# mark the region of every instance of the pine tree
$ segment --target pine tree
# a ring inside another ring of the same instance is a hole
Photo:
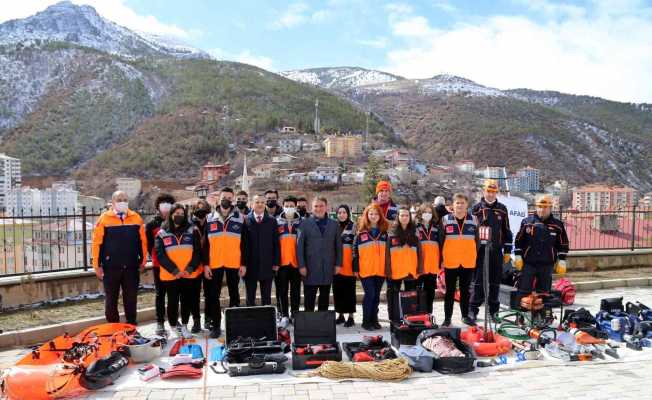
[[[367,165],[365,169],[365,176],[364,180],[363,189],[361,193],[363,203],[370,202],[375,195],[375,189],[377,184],[382,178],[380,171],[382,166],[380,160],[370,155]]]

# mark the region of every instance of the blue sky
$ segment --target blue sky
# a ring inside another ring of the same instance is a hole
[[[172,36],[207,51],[219,59],[228,59],[254,64],[273,71],[314,67],[347,65],[378,69],[412,78],[425,78],[441,73],[455,74],[501,89],[523,87],[592,95],[628,102],[652,102],[652,0],[593,0],[570,2],[551,0],[505,0],[485,1],[417,0],[411,1],[389,0],[260,0],[222,1],[192,0],[73,0],[94,6],[102,15],[129,28]],[[0,12],[0,20],[26,16],[46,7],[53,0],[24,0],[11,3]]]

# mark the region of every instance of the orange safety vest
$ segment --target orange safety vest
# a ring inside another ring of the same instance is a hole
[[[297,230],[301,222],[301,218],[297,218],[290,221],[280,216],[277,218],[280,249],[280,266],[291,266],[295,268],[298,266],[297,256],[296,252],[297,248]]]
[[[386,276],[387,276],[394,280],[400,280],[408,277],[415,278],[417,277],[418,260],[418,253],[417,246],[411,246],[407,244],[401,245],[398,237],[396,236],[390,235],[388,240],[390,257],[386,270]]]
[[[422,224],[417,225],[417,234],[421,245],[423,268],[423,275],[431,274],[436,275],[439,273],[441,257],[439,239],[441,233],[439,227],[431,223],[429,230]]]
[[[444,241],[442,253],[444,267],[454,269],[460,266],[467,268],[476,268],[477,249],[476,234],[478,227],[477,217],[468,213],[462,226],[459,226],[454,214],[448,214],[443,217],[442,224],[444,232]]]
[[[374,276],[385,277],[386,249],[388,233],[380,233],[377,237],[373,237],[369,231],[364,231],[359,233],[356,239],[358,258],[359,277],[364,278]]]
[[[342,245],[343,249],[342,264],[339,275],[353,277],[353,254],[352,250],[353,242],[355,238],[355,225],[351,220],[343,230],[341,234]]]
[[[172,233],[168,232],[163,229],[159,229],[158,236],[162,242],[167,256],[177,267],[180,271],[184,271],[189,264],[192,258],[194,249],[193,246],[193,235],[195,227],[192,225],[185,230],[179,238]],[[164,267],[160,267],[160,280],[167,281],[175,280],[177,278],[169,272]],[[199,267],[190,274],[189,278],[196,278],[203,272],[201,267]]]
[[[217,209],[207,217],[209,252],[209,265],[210,269],[227,268],[236,269],[241,267],[241,237],[245,222],[243,217],[235,207],[225,220]]]

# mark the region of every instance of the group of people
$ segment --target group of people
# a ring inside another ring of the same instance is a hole
[[[158,214],[145,226],[137,213],[129,209],[126,193],[116,192],[112,197],[112,207],[99,218],[93,234],[92,263],[98,278],[103,281],[106,296],[105,313],[108,322],[119,322],[118,297],[122,289],[126,322],[137,323],[136,297],[140,277],[149,253],[152,261],[156,294],[156,315],[159,333],[165,333],[164,319],[180,335],[187,337],[202,331],[200,302],[202,287],[204,296],[204,326],[213,338],[221,335],[221,292],[225,280],[228,291],[228,307],[241,306],[239,284],[244,281],[247,307],[256,305],[258,291],[261,305],[271,305],[274,285],[279,316],[293,322],[293,315],[300,310],[302,285],[304,311],[329,310],[331,289],[338,323],[353,327],[356,308],[356,286],[359,279],[364,292],[362,307],[362,329],[373,331],[381,328],[378,317],[382,289],[385,284],[389,320],[400,319],[399,294],[401,290],[418,290],[425,299],[425,311],[431,314],[440,270],[445,270],[444,326],[451,325],[455,295],[458,288],[462,322],[473,325],[485,297],[482,277],[485,249],[478,236],[480,226],[490,226],[489,278],[490,282],[487,305],[492,316],[499,310],[498,294],[504,266],[511,261],[512,239],[507,208],[497,200],[498,184],[494,179],[484,183],[482,200],[470,208],[468,197],[462,193],[453,194],[451,206],[447,207],[442,197],[418,206],[414,215],[408,207],[396,205],[391,197],[391,183],[381,180],[376,187],[376,195],[354,223],[349,205],[338,205],[334,218],[328,217],[328,199],[318,196],[312,200],[309,213],[307,199],[288,196],[279,201],[278,191],[272,190],[254,196],[250,203],[246,192],[222,188],[215,210],[206,200],[200,200],[189,210],[167,194],[159,195],[154,203]],[[518,290],[523,294],[550,291],[553,271],[564,274],[568,241],[563,223],[551,215],[552,200],[546,195],[537,199],[535,213],[524,219],[514,241],[514,267],[522,272]],[[193,326],[187,329],[192,315]]]

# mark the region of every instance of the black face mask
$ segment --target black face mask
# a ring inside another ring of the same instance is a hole
[[[237,201],[236,204],[237,208],[243,210],[247,208],[247,202],[245,201]]]
[[[228,199],[224,199],[222,200],[221,200],[220,204],[223,209],[227,209],[231,208],[232,204],[232,201]]]
[[[206,217],[208,213],[208,211],[204,209],[199,209],[194,212],[194,216],[199,219],[202,219]]]
[[[175,215],[174,214],[173,219],[174,224],[179,226],[182,225],[185,221],[186,220],[185,216],[181,215]]]
[[[297,211],[302,217],[305,216],[307,211],[306,207],[302,206],[297,206]]]
[[[268,208],[275,208],[277,205],[277,200],[275,199],[271,199],[267,200],[266,204]]]

